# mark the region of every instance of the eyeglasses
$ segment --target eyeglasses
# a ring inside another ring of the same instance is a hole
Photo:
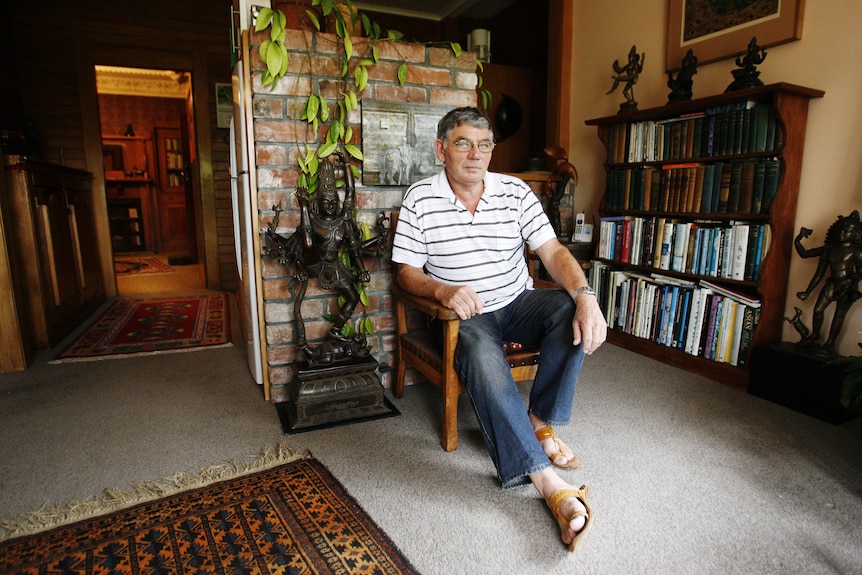
[[[469,152],[474,146],[477,147],[480,152],[485,153],[491,152],[495,146],[495,142],[488,140],[483,140],[478,142],[474,142],[462,138],[454,141],[450,140],[447,140],[452,143],[459,152]]]

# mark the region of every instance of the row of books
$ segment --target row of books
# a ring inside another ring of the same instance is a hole
[[[745,365],[760,315],[761,302],[708,281],[686,282],[658,274],[649,275],[615,269],[604,262],[594,261],[591,270],[590,281],[610,327],[640,338],[651,340],[658,344],[681,350],[688,354],[740,367]]]
[[[699,163],[669,164],[661,166],[645,166],[612,168],[608,171],[605,194],[605,208],[613,210],[631,210],[696,213],[768,214],[780,184],[782,172],[782,161],[777,158],[759,158],[746,160],[719,162],[709,164]]]
[[[780,148],[782,137],[774,108],[770,105],[746,101],[734,105],[711,108],[705,111],[669,119],[613,124],[608,127],[608,164],[680,160],[772,151]]]
[[[739,221],[726,222],[706,220],[685,221],[676,218],[627,216],[614,216],[601,218],[597,256],[602,259],[663,270],[718,278],[757,282],[760,277],[761,264],[768,254],[771,240],[771,227],[763,223]]]

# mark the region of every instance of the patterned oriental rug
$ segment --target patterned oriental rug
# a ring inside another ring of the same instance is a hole
[[[157,258],[153,257],[115,257],[114,264],[115,274],[121,276],[126,276],[140,274],[171,273],[176,271],[174,268],[164,263]]]
[[[227,294],[211,293],[177,297],[147,298],[119,298],[70,344],[47,363],[97,360],[146,354],[190,351],[230,345],[229,299]]]
[[[384,532],[373,521],[322,464],[307,455],[298,457],[281,445],[275,454],[262,452],[262,458],[270,460],[268,469],[248,472],[230,464],[201,472],[200,477],[176,476],[166,484],[137,485],[133,496],[181,489],[179,485],[195,482],[205,484],[38,533],[15,536],[14,531],[26,528],[26,523],[39,524],[38,513],[19,521],[0,521],[0,527],[13,531],[13,538],[0,543],[0,573],[40,574],[55,573],[138,575],[143,573],[294,574],[361,574],[396,575],[417,573]],[[123,498],[115,491],[106,491],[101,500],[89,501],[94,506]],[[59,516],[88,502],[74,502],[63,509],[50,510]],[[234,477],[212,481],[210,477],[226,474]]]

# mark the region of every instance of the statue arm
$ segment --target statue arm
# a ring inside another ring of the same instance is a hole
[[[802,239],[810,237],[813,231],[813,230],[803,227],[802,226],[794,241],[794,246],[799,256],[803,258],[807,258],[820,256],[823,252],[826,246],[821,246],[817,248],[807,249],[802,244]]]

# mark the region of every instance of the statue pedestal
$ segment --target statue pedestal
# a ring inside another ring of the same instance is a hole
[[[753,348],[750,363],[750,372],[749,393],[756,396],[833,424],[843,423],[859,416],[844,407],[840,402],[844,373],[844,368],[830,363],[826,360],[797,352],[793,343],[782,343]]]
[[[322,367],[310,367],[302,363],[295,379],[289,386],[289,400],[276,405],[285,434],[396,415],[400,414],[385,397],[383,388],[376,372],[378,364],[371,356],[354,362]]]

